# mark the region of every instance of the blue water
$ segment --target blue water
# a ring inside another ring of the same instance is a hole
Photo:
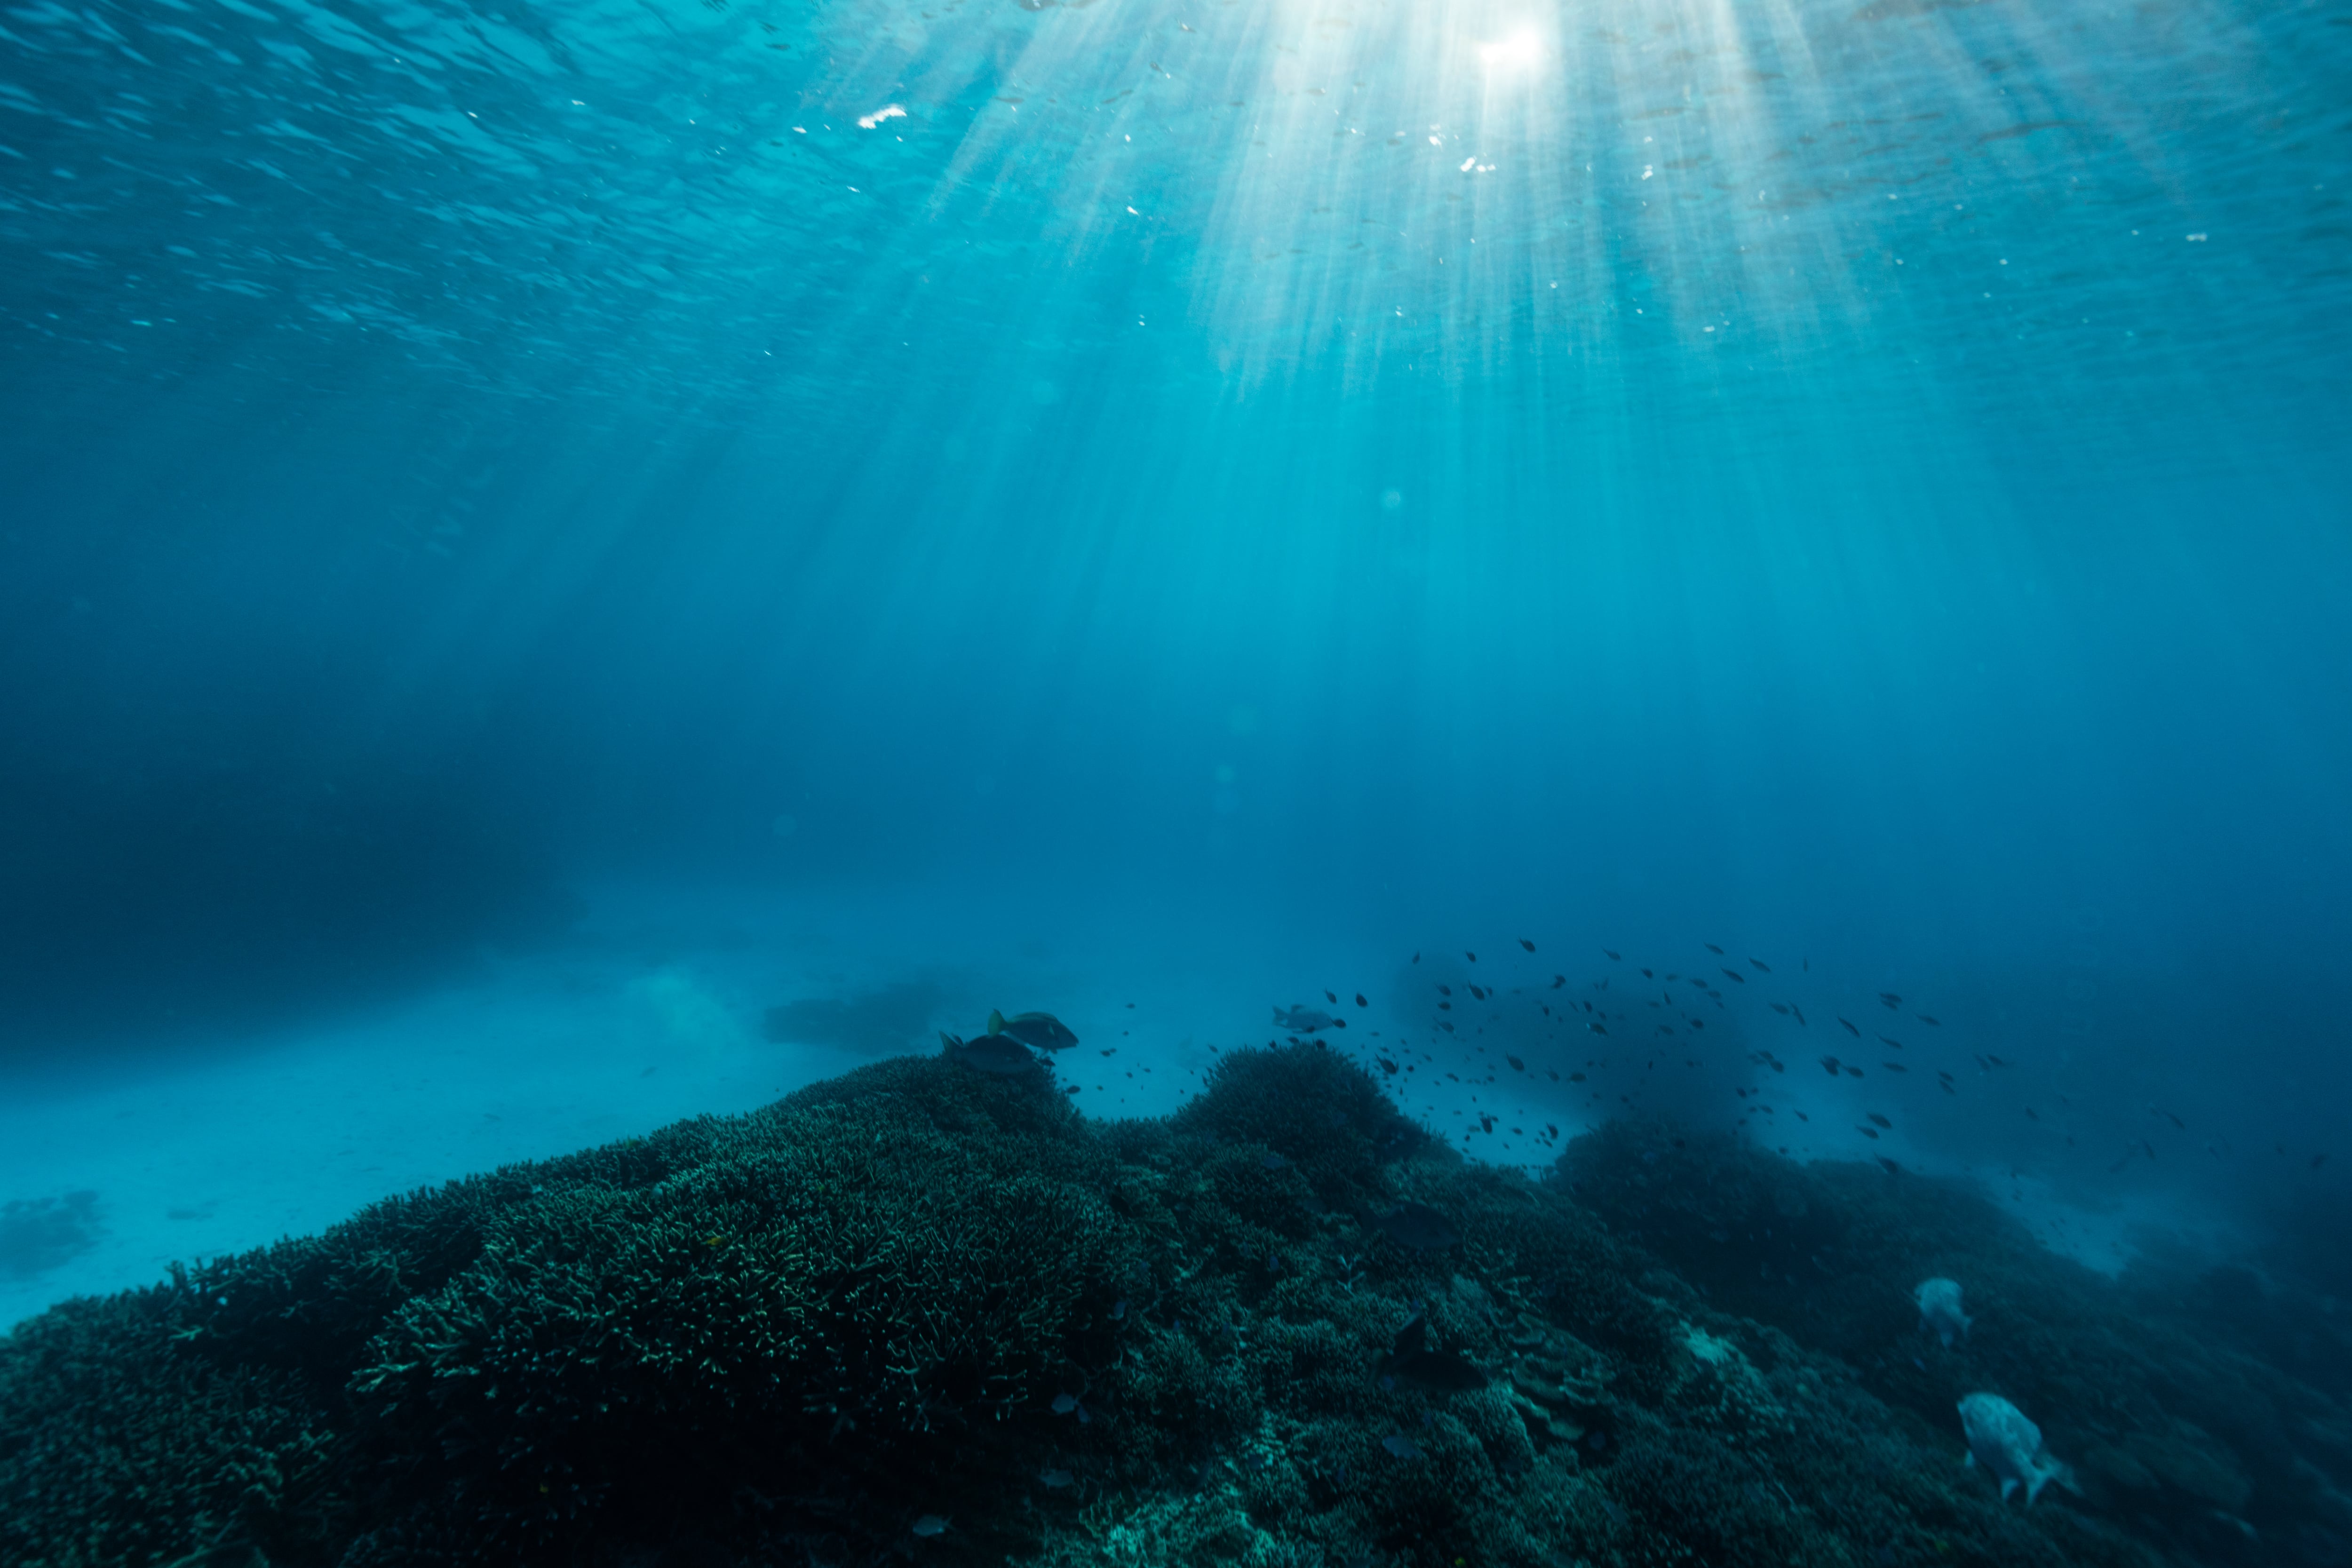
[[[1611,1060],[1610,1093],[1528,1079],[1510,1104],[1572,1132],[1616,1112],[1738,1126],[1749,1085],[1818,1111],[1791,1151],[1970,1174],[2105,1268],[2159,1233],[2351,1285],[2315,1238],[2344,1220],[2352,638],[2350,16],[2338,5],[1223,4],[402,5],[38,0],[0,25],[0,1143],[5,1317],[333,1218],[383,1192],[771,1096],[1003,1007],[1047,1006],[1125,1054],[1078,1078],[1097,1114],[1165,1110],[1222,1043],[1265,1037],[1265,1004],[1313,1003],[1442,1052],[1429,987],[1483,975],[1527,992],[1493,1037],[1597,1061],[1528,1010],[1558,973],[1578,998],[1649,998],[1639,973],[1738,967],[1701,1069]],[[1825,1079],[1840,1016],[1908,1035],[1909,1075]],[[769,1038],[769,1007],[883,997],[874,1023],[818,1042]],[[1535,1164],[1552,1148],[1469,1134],[1475,1152]],[[1451,1131],[1469,1107],[1437,1091],[1408,1107]]]

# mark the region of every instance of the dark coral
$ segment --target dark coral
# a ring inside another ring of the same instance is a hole
[[[2344,1309],[2307,1300],[2294,1333],[2273,1319],[2258,1286],[2231,1270],[2204,1271],[2160,1290],[2144,1278],[2113,1281],[2042,1247],[2021,1226],[1973,1190],[1872,1164],[1797,1164],[1727,1138],[1690,1139],[1664,1128],[1621,1122],[1577,1142],[1561,1161],[1557,1182],[1727,1311],[1766,1325],[1856,1370],[1861,1384],[1920,1432],[1949,1432],[1957,1399],[1979,1388],[2009,1396],[2042,1426],[2050,1450],[2075,1467],[2088,1515],[2130,1520],[2138,1537],[2189,1562],[2334,1563],[2352,1555],[2352,1419],[2344,1402]],[[1976,1326],[1950,1348],[1920,1330],[1912,1289],[1931,1275],[1961,1280]]]
[[[2220,1367],[2145,1325],[1955,1194],[1621,1128],[1579,1143],[1549,1184],[1466,1163],[1403,1122],[1358,1068],[1312,1044],[1230,1056],[1200,1101],[1161,1122],[1089,1122],[1046,1082],[992,1079],[938,1058],[886,1061],[740,1119],[710,1120],[376,1205],[328,1233],[178,1273],[170,1285],[48,1312],[0,1345],[0,1561],[30,1565],[550,1563],[687,1565],[906,1562],[1458,1564],[2180,1564],[2236,1560],[2216,1514],[2282,1534],[2280,1561],[2321,1562],[2327,1523],[2309,1497],[2341,1474],[2308,1434],[2331,1418],[2279,1373]],[[1953,1388],[2012,1387],[2085,1472],[2091,1497],[2014,1509],[1958,1464]],[[1969,1279],[1979,1340],[1947,1355],[1914,1332],[1907,1289],[1920,1269]],[[1383,1356],[1416,1312],[1424,1342],[1486,1379],[1450,1394],[1379,1375]],[[1412,1251],[1366,1224],[1408,1201],[1444,1214],[1460,1245]],[[2107,1445],[2153,1478],[2142,1495],[2094,1458],[2095,1439],[2126,1416]],[[2280,1483],[2280,1456],[2321,1479]]]

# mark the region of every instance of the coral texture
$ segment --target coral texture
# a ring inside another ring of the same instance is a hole
[[[1580,1140],[1545,1183],[1465,1162],[1402,1120],[1356,1067],[1313,1043],[1228,1056],[1200,1100],[1166,1121],[1101,1123],[1080,1117],[1042,1076],[992,1077],[940,1057],[882,1062],[741,1118],[710,1120],[376,1205],[327,1233],[183,1271],[161,1288],[58,1308],[0,1343],[0,1561],[30,1568],[511,1563],[678,1568],[813,1563],[1636,1565],[2164,1564],[2341,1562],[2352,1449],[2335,1394],[2158,1321],[2128,1290],[2048,1258],[1972,1196],[1872,1170],[1813,1169],[1631,1125]],[[1966,1453],[1954,1401],[1979,1388],[2016,1398],[2082,1472],[2084,1493],[2011,1510]],[[1948,1347],[1918,1330],[1913,1285],[1926,1275],[1966,1280],[1978,1327]],[[1451,1245],[1402,1246],[1378,1221],[1426,1207]]]

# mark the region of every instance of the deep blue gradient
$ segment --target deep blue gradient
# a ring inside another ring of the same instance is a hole
[[[899,889],[981,924],[1043,905],[1143,952],[1221,914],[1402,987],[1407,952],[1531,938],[1596,967],[1601,944],[1687,967],[1707,940],[1848,987],[1924,994],[2023,1078],[1916,1106],[1920,1144],[2092,1193],[2150,1189],[2270,1218],[2340,1196],[2347,1056],[2352,604],[2352,16],[2341,5],[1744,4],[971,4],[36,2],[0,14],[0,1042],[14,1061],[107,1061],[161,1039],[206,1042],[431,984],[485,949],[562,942],[584,886]],[[2066,1096],[2069,1142],[2018,1111]]]

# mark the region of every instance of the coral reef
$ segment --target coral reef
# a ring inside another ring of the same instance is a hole
[[[1580,1141],[1546,1183],[1467,1163],[1402,1120],[1357,1067],[1311,1043],[1226,1057],[1201,1098],[1167,1120],[1103,1123],[1079,1116],[1044,1074],[992,1077],[940,1056],[883,1061],[742,1118],[711,1119],[377,1205],[323,1235],[177,1271],[166,1286],[58,1308],[0,1342],[0,1561],[26,1566],[552,1563],[683,1568],[767,1563],[1472,1565],[2097,1564],[2330,1561],[2324,1492],[2346,1486],[2342,1410],[2287,1374],[2152,1325],[2108,1282],[2076,1278],[1964,1195],[1872,1172],[1810,1169],[1631,1126]],[[2084,1472],[2084,1493],[2015,1510],[1962,1462],[1958,1385],[2015,1396]],[[1948,1349],[1918,1330],[1911,1287],[1927,1273],[1964,1282],[1979,1327]]]
[[[2152,1549],[2184,1562],[2318,1564],[2352,1561],[2352,1360],[2344,1304],[2311,1302],[2290,1327],[2250,1302],[2258,1293],[2238,1270],[2213,1270],[2158,1288],[2110,1280],[2041,1247],[2023,1228],[1976,1192],[1873,1164],[1798,1165],[1727,1139],[1696,1139],[1662,1127],[1618,1122],[1571,1145],[1553,1181],[1722,1309],[1835,1358],[1909,1427],[1961,1449],[1952,1413],[1966,1394],[1990,1391],[2031,1412],[2083,1489],[2080,1515],[2113,1521]],[[1974,1310],[1970,1331],[1946,1346],[1920,1315],[1916,1283],[1930,1276],[1958,1282]],[[2217,1294],[2243,1314],[2218,1323]]]

